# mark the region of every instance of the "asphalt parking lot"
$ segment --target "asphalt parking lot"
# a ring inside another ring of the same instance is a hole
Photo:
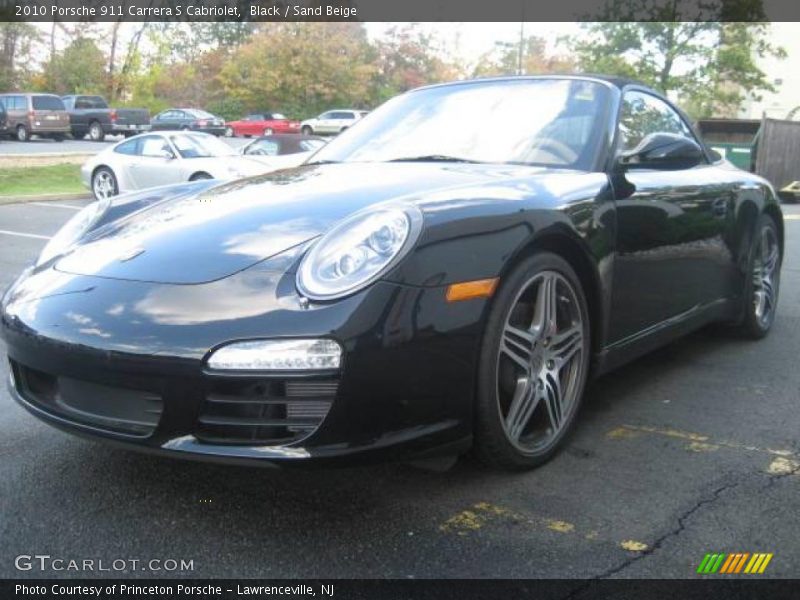
[[[136,571],[96,575],[227,577],[483,577],[514,578],[691,577],[707,552],[774,552],[765,577],[800,577],[800,383],[800,206],[785,206],[787,241],[777,321],[770,336],[761,342],[742,341],[726,332],[703,330],[592,383],[569,446],[552,461],[534,472],[515,474],[491,472],[466,459],[442,474],[400,465],[325,471],[284,471],[224,467],[152,457],[115,449],[50,429],[15,404],[3,387],[0,401],[0,577],[75,576],[68,572],[16,571],[13,560],[20,554],[46,554],[67,559],[193,559],[194,571],[183,573]],[[0,205],[0,286],[5,289],[81,202]],[[5,356],[1,356],[0,377],[7,379]]]

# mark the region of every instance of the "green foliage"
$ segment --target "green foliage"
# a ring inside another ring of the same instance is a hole
[[[600,18],[616,15],[651,19],[638,22],[597,22],[584,25],[585,36],[573,43],[572,48],[581,71],[604,73],[637,79],[665,93],[678,96],[694,117],[735,115],[749,93],[756,97],[766,91],[774,91],[774,87],[757,64],[757,60],[769,56],[784,57],[785,51],[770,43],[768,25],[763,23],[719,22],[724,17],[758,18],[763,12],[760,0],[712,0],[702,3],[686,0],[614,0],[608,2]]]
[[[59,95],[70,94],[103,94],[105,89],[105,58],[103,53],[93,40],[79,36],[68,45],[61,54],[57,55],[46,65],[41,85],[42,91],[49,91]]]
[[[567,57],[556,55],[552,55],[548,53],[545,40],[536,36],[529,36],[515,43],[496,42],[493,50],[483,55],[473,70],[472,77],[479,77],[509,75],[519,74],[521,66],[521,74],[534,74],[563,73],[575,70],[574,61]],[[522,52],[520,56],[520,43],[522,47]]]

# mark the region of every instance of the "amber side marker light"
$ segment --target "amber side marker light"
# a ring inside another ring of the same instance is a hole
[[[446,298],[447,302],[454,302],[478,298],[486,298],[491,297],[496,289],[499,282],[499,278],[485,279],[458,283],[449,285],[446,292]]]

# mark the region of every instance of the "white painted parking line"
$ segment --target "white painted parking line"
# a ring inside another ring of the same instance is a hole
[[[784,215],[784,220],[800,220],[800,214],[790,214],[788,215]]]
[[[51,207],[67,209],[74,210],[80,210],[84,207],[80,206],[75,206],[63,204],[59,204],[47,202],[31,202],[27,204],[45,207]]]
[[[4,230],[0,230],[0,234],[22,237],[49,240],[50,238],[49,236],[45,236],[41,235],[28,233],[18,232]]]

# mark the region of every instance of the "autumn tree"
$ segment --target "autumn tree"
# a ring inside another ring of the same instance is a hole
[[[442,58],[444,54],[436,37],[423,31],[416,22],[392,27],[374,43],[376,67],[374,82],[373,102],[379,103],[398,94],[423,85],[448,81],[459,78],[462,74],[459,66]]]
[[[370,83],[375,72],[372,50],[362,24],[342,22],[316,22],[312,23],[265,23],[229,57],[217,78],[224,94],[247,110],[274,110],[301,117],[311,116],[334,106],[368,107]]]
[[[527,36],[520,42],[496,42],[493,49],[481,56],[473,70],[473,77],[480,77],[506,75],[525,74],[540,74],[569,72],[575,68],[574,62],[568,57],[548,52],[546,41],[542,38],[537,36]]]
[[[13,90],[18,88],[29,75],[29,65],[33,45],[41,39],[39,32],[35,27],[27,23],[7,22],[0,22],[0,90]]]

